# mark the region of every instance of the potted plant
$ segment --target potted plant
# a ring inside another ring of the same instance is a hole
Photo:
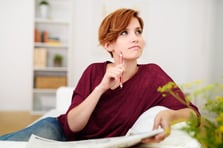
[[[48,1],[44,0],[42,0],[39,4],[40,17],[46,19],[49,17],[49,7],[50,5]]]
[[[184,90],[186,88],[192,90],[191,93],[186,96],[186,102],[171,90],[177,85],[171,82],[165,85],[158,88],[159,93],[160,92],[164,94],[163,95],[169,94],[175,97],[176,99],[189,107],[191,107],[189,103],[190,100],[198,100],[204,102],[200,108],[202,111],[199,120],[193,116],[187,121],[187,126],[182,128],[182,130],[186,131],[190,136],[196,139],[201,143],[202,147],[203,148],[222,148],[223,146],[223,83],[218,82],[209,84],[202,86],[199,85],[202,84],[198,81],[196,81],[192,83],[189,83],[183,86]]]
[[[55,54],[54,57],[53,61],[54,59],[54,66],[57,67],[61,67],[62,65],[63,60],[63,56],[60,54]]]

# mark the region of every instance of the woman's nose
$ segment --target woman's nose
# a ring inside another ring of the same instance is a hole
[[[138,42],[138,37],[135,33],[131,33],[130,38],[131,42]]]

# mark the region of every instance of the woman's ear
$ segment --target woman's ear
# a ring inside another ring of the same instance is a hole
[[[104,48],[109,52],[112,52],[113,50],[113,46],[108,42],[104,44]]]
[[[108,52],[110,53],[111,57],[113,57],[113,49],[114,51],[112,44],[109,42],[108,42],[104,44],[104,47],[107,51]]]

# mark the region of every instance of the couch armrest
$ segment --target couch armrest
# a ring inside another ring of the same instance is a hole
[[[73,93],[73,88],[71,87],[61,87],[57,89],[56,94],[56,110],[57,110],[64,113],[66,112],[71,102],[72,97]]]

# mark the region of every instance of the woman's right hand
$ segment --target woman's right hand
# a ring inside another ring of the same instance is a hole
[[[124,65],[122,64],[117,65],[108,67],[102,80],[98,86],[101,89],[105,91],[109,89],[116,89],[120,84],[120,78],[122,75],[124,71]]]

